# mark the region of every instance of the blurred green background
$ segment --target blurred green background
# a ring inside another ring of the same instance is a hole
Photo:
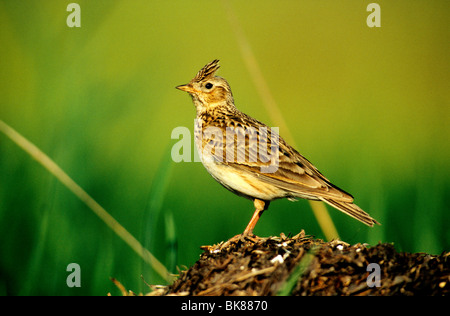
[[[11,125],[56,161],[66,172],[174,273],[177,267],[191,266],[201,253],[200,246],[219,242],[242,232],[253,212],[252,203],[229,192],[213,180],[200,163],[173,163],[169,152],[177,140],[171,140],[171,131],[178,126],[187,126],[193,132],[195,110],[187,94],[173,88],[177,85],[187,83],[203,65],[216,58],[222,60],[219,74],[230,82],[238,108],[273,127],[273,121],[263,106],[230,20],[239,23],[300,152],[313,162],[332,182],[353,194],[357,204],[383,224],[371,229],[333,209],[329,209],[342,240],[352,243],[392,242],[400,251],[438,253],[450,250],[449,214],[450,194],[450,110],[450,31],[448,25],[449,1],[377,1],[381,7],[381,28],[369,28],[366,24],[368,1],[231,1],[231,11],[219,1],[77,1],[81,8],[81,28],[69,28],[66,24],[68,1],[12,1],[0,1],[0,119]],[[81,202],[51,175],[4,135],[0,133],[0,295],[90,295],[121,294],[108,278],[115,277],[128,289],[138,292],[149,292],[140,275],[150,284],[162,284],[163,280]],[[256,227],[255,233],[261,236],[297,233],[303,228],[308,234],[324,238],[307,202],[274,201]],[[81,288],[66,287],[66,267],[73,261],[81,266]]]

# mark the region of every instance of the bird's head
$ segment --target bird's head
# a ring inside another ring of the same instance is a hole
[[[204,66],[188,84],[177,86],[177,89],[188,92],[191,96],[198,113],[218,106],[234,106],[234,101],[230,87],[227,81],[224,78],[214,75],[220,66],[218,65],[219,61],[216,59]]]

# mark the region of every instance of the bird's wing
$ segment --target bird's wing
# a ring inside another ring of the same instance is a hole
[[[348,193],[334,185],[317,170],[317,168],[264,124],[245,115],[230,121],[242,120],[242,124],[230,128],[235,132],[232,139],[229,134],[230,129],[225,133],[229,136],[223,136],[222,142],[226,142],[221,158],[223,163],[245,172],[249,173],[259,180],[286,190],[291,197],[299,197],[313,199],[327,198],[345,202],[353,202],[353,197]],[[214,144],[220,147],[219,141]]]

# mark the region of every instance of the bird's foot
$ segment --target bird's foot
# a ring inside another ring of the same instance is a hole
[[[239,245],[247,242],[251,242],[255,243],[259,241],[264,238],[254,235],[251,231],[250,233],[246,232],[244,232],[244,233],[236,235],[232,237],[226,241],[212,246],[203,246],[199,247],[203,250],[206,250],[210,252],[217,252],[228,248],[233,244]]]
[[[241,234],[239,234],[231,238],[221,245],[221,249],[227,248],[228,247],[232,244],[236,243],[244,243],[250,241],[254,243],[255,243],[262,238],[250,233],[245,232]]]

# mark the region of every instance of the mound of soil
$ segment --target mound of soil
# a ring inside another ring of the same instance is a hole
[[[341,241],[326,242],[305,235],[303,231],[296,236],[288,237],[283,234],[279,237],[260,238],[230,241],[211,246],[201,247],[204,251],[197,262],[190,269],[181,272],[177,280],[171,285],[154,291],[149,295],[223,295],[227,296],[246,295],[408,295],[448,295],[450,291],[450,251],[437,256],[421,253],[407,253],[397,252],[392,244],[380,244],[373,246],[360,244],[350,245]]]

